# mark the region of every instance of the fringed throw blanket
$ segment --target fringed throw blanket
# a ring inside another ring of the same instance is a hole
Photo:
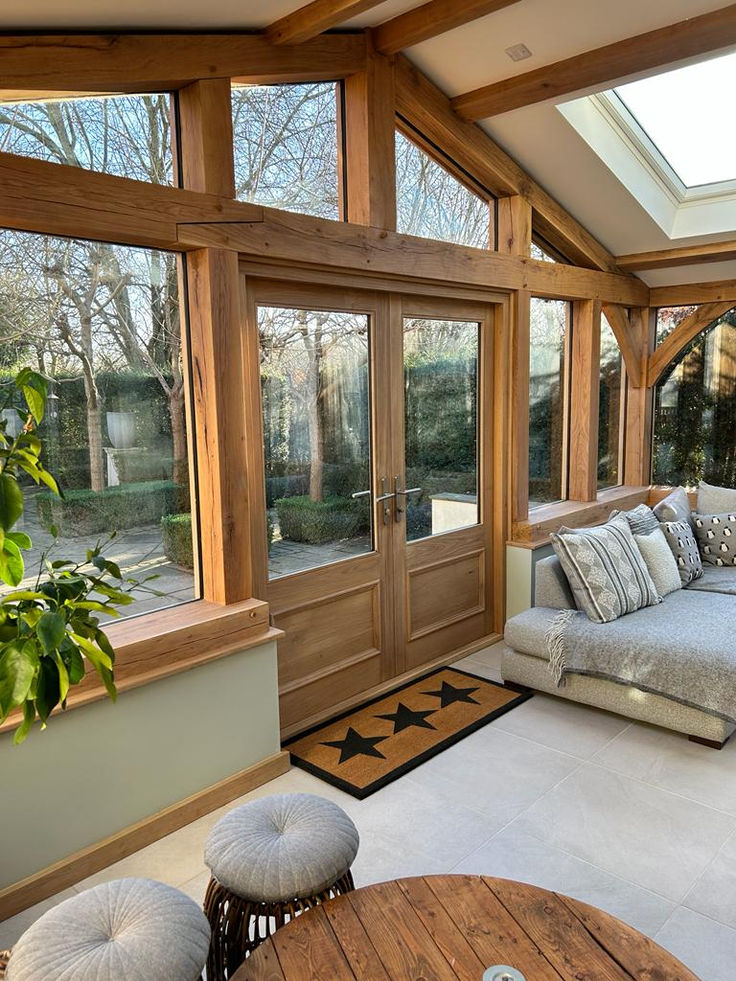
[[[732,628],[736,606],[732,597],[711,595],[707,616],[703,616],[694,598],[680,593],[677,598],[681,606],[673,617],[674,606],[668,602],[624,616],[610,623],[598,624],[589,620],[585,614],[574,610],[559,610],[546,633],[546,652],[549,658],[549,668],[559,687],[564,685],[566,674],[579,674],[604,679],[659,695],[698,709],[729,722],[736,722],[736,632]],[[685,607],[694,606],[688,617]]]

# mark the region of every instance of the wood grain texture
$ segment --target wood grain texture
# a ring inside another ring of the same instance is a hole
[[[519,2],[519,0],[429,0],[429,2],[405,12],[379,25],[373,30],[374,42],[378,50],[386,54],[394,54],[403,49],[452,30],[467,23]]]
[[[315,0],[272,23],[264,32],[268,41],[275,45],[301,44],[353,17],[381,4],[384,0]]]
[[[602,310],[613,332],[618,343],[629,380],[634,387],[640,387],[646,384],[646,363],[647,351],[640,335],[635,329],[625,308],[619,305],[604,303]]]
[[[63,236],[117,242],[154,248],[179,249],[177,224],[216,221],[259,221],[263,210],[258,206],[226,199],[216,195],[138,181],[49,162],[0,153],[0,227]]]
[[[209,813],[288,771],[289,767],[289,753],[282,751],[267,759],[225,779],[89,847],[75,853],[52,866],[0,891],[0,921],[5,919],[63,890]]]
[[[592,87],[603,87],[630,75],[723,49],[736,43],[736,3],[727,7],[610,44],[459,95],[452,100],[453,109],[465,120],[478,120]]]
[[[627,271],[636,271],[669,268],[700,263],[707,263],[736,259],[736,241],[731,241],[689,246],[617,256],[616,260],[620,269]]]
[[[669,953],[624,923],[595,908],[531,885],[486,877],[463,875],[442,875],[380,883],[343,895],[297,917],[258,948],[236,973],[233,981],[348,981],[355,979],[435,981],[480,978],[484,968],[494,963],[513,965],[531,981],[697,981],[696,977]]]
[[[345,167],[347,198],[347,219],[351,222],[389,230],[396,230],[395,125],[394,65],[392,61],[372,51],[368,57],[366,69],[347,78],[344,85],[345,109]]]
[[[688,343],[696,337],[699,333],[732,308],[733,304],[728,301],[723,302],[707,303],[700,305],[677,326],[655,349],[649,360],[647,375],[647,385],[651,387],[657,383],[667,368]]]
[[[459,163],[483,186],[499,197],[522,194],[527,197],[534,210],[534,226],[546,241],[556,248],[572,262],[582,266],[610,271],[616,271],[615,259],[589,232],[573,218],[479,127],[463,120],[453,111],[448,97],[404,57],[397,57],[396,77],[396,95],[397,113],[417,130]]]
[[[298,46],[274,46],[263,34],[178,34],[22,35],[0,37],[0,58],[3,88],[31,91],[93,93],[124,92],[134,93],[175,90],[200,79],[233,78],[262,83],[338,79],[361,70],[365,62],[366,41],[363,33],[319,36]]]
[[[736,304],[736,279],[719,281],[658,287],[653,287],[650,291],[649,305],[654,308],[682,305],[728,301]]]
[[[531,252],[533,215],[530,202],[522,194],[499,198],[497,203],[498,213],[498,251],[507,254],[529,257]]]
[[[570,527],[582,527],[602,522],[607,519],[612,509],[626,510],[648,500],[649,488],[648,483],[638,487],[632,486],[610,488],[600,492],[595,501],[587,502],[564,501],[533,509],[529,514],[529,518],[514,525],[512,536],[512,543],[536,545],[547,542],[550,532],[556,531],[562,523]]]
[[[206,79],[191,84],[179,91],[180,153],[183,186],[189,190],[211,193],[223,198],[235,198],[235,189],[231,95],[231,84],[229,79]]]
[[[647,483],[651,480],[653,390],[647,387],[646,376],[647,362],[654,344],[656,328],[656,311],[650,308],[631,308],[628,319],[631,337],[636,350],[641,352],[642,375],[637,386],[636,380],[629,377],[626,389],[623,459],[623,485],[637,487]]]
[[[519,290],[512,296],[511,311],[511,345],[510,390],[508,402],[511,425],[510,441],[511,445],[511,524],[527,519],[529,510],[529,424],[530,358],[530,316],[531,294],[526,290]]]
[[[598,433],[600,361],[600,304],[592,301],[578,301],[573,308],[573,318],[571,356],[570,427],[568,495],[572,501],[595,501],[597,494]]]
[[[351,224],[263,208],[264,222],[255,222],[179,225],[179,246],[185,249],[208,247],[230,250],[291,265],[295,262],[308,266],[378,275],[387,274],[398,278],[432,280],[496,289],[527,289],[540,296],[593,299],[628,305],[647,305],[650,291],[640,280],[623,275],[506,255]]]

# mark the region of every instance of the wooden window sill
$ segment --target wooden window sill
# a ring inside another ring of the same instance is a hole
[[[116,652],[115,673],[117,691],[121,693],[167,677],[239,651],[243,651],[283,636],[283,632],[269,626],[268,604],[255,598],[228,605],[222,605],[202,600],[180,605],[108,626],[106,632]],[[82,683],[71,691],[67,700],[67,711],[107,697],[105,689],[94,671],[90,671]],[[20,712],[14,712],[0,727],[0,733],[14,729],[21,720]]]
[[[648,500],[650,486],[631,487],[618,486],[599,492],[597,500],[588,502],[566,501],[542,506],[531,511],[527,520],[515,523],[511,540],[508,544],[529,548],[539,548],[549,543],[549,533],[555,531],[563,524],[572,527],[581,527],[605,521],[613,508],[626,510]]]

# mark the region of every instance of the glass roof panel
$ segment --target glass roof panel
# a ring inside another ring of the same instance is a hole
[[[729,106],[736,76],[736,53],[728,55],[620,86],[614,90],[687,188],[736,179],[736,128],[728,123]]]

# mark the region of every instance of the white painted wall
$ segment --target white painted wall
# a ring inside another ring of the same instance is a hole
[[[280,751],[275,641],[270,642],[217,660],[120,695],[116,704],[100,701],[53,718],[44,733],[35,728],[24,745],[13,747],[11,733],[0,736],[0,832],[3,845],[0,866],[0,889]]]

